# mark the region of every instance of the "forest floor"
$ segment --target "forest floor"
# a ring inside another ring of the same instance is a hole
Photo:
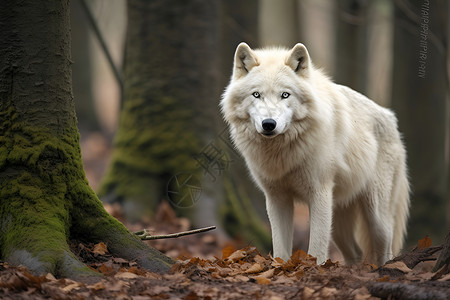
[[[288,262],[259,253],[257,249],[233,240],[225,241],[213,231],[204,233],[172,239],[145,241],[177,261],[168,274],[157,274],[146,271],[134,262],[111,256],[108,251],[108,245],[101,243],[93,245],[73,241],[71,246],[74,253],[84,262],[103,276],[95,282],[80,282],[65,278],[56,278],[50,274],[35,276],[22,267],[15,267],[0,261],[0,299],[191,299],[358,299],[450,299],[450,268],[446,266],[435,273],[431,271],[442,247],[431,245],[431,240],[426,237],[419,241],[417,246],[382,266],[366,264],[345,267],[342,262],[330,261],[318,266],[316,260],[301,250],[296,251]],[[105,205],[106,209],[114,216],[120,220],[132,231],[138,231],[146,228],[153,234],[164,234],[190,230],[191,224],[187,219],[177,217],[168,204],[163,201],[151,221],[143,221],[136,224],[129,224],[123,219],[121,207],[117,205]],[[106,163],[98,158],[108,156],[109,148],[106,143],[98,143],[98,136],[81,147],[90,150],[83,153],[86,172],[92,185],[96,186]]]
[[[177,260],[169,274],[160,275],[146,271],[134,262],[110,255],[106,244],[100,243],[95,245],[75,242],[71,245],[74,252],[83,262],[104,276],[94,282],[80,282],[65,278],[56,278],[50,274],[35,276],[22,267],[14,267],[0,261],[0,299],[191,299],[358,299],[450,299],[450,269],[446,266],[434,274],[431,270],[442,247],[431,245],[431,240],[427,237],[419,241],[415,248],[380,267],[368,264],[353,266],[345,266],[340,262],[329,261],[318,266],[315,259],[301,250],[296,251],[288,262],[267,255],[262,255],[253,247],[237,248],[239,243],[228,242],[225,246],[218,236],[213,233],[204,233],[180,238],[146,241],[151,245]],[[155,234],[187,230],[189,223],[186,219],[176,217],[168,204],[162,203],[151,224],[142,224]],[[120,208],[108,206],[107,210],[120,219]],[[128,225],[135,230],[139,225]]]

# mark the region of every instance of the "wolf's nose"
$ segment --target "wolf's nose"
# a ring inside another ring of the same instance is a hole
[[[264,119],[262,122],[262,126],[265,131],[269,132],[273,131],[276,127],[276,121],[274,119],[268,118],[270,119]]]

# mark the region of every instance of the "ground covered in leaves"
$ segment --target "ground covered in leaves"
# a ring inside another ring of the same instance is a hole
[[[346,266],[334,261],[328,261],[322,265],[317,265],[315,259],[300,250],[295,252],[288,262],[260,253],[254,248],[237,241],[225,241],[213,231],[206,233],[174,239],[155,240],[145,242],[177,260],[169,274],[157,274],[146,271],[134,262],[110,255],[108,251],[108,245],[101,243],[95,245],[72,241],[71,249],[83,262],[103,276],[94,282],[80,282],[65,278],[56,278],[50,274],[35,276],[22,267],[12,266],[0,261],[0,299],[130,299],[134,300],[151,299],[340,299],[450,299],[450,270],[448,265],[435,272],[431,271],[442,247],[431,245],[431,240],[427,238],[420,240],[415,248],[380,267],[372,265]],[[163,203],[151,221],[137,224],[127,224],[121,215],[121,208],[117,205],[107,205],[107,210],[126,225],[132,231],[137,231],[147,228],[154,234],[166,234],[189,230],[191,226],[187,219],[177,218],[167,203]],[[98,143],[99,136],[95,135],[90,139],[84,140],[83,153],[85,169],[91,185],[97,185],[106,165],[106,158],[110,151],[106,142]]]
[[[224,243],[213,233],[205,233],[193,236],[173,239],[150,241],[150,244],[177,260],[169,274],[157,274],[146,271],[134,262],[111,256],[108,252],[108,245],[101,243],[95,245],[72,242],[72,251],[93,269],[104,276],[93,282],[79,282],[65,278],[56,278],[50,274],[35,276],[31,274],[24,268],[11,266],[0,261],[0,299],[198,299],[393,299],[450,299],[450,280],[449,267],[445,266],[435,273],[431,271],[442,247],[432,246],[428,237],[421,240],[415,248],[381,267],[365,264],[350,267],[330,260],[318,266],[315,259],[301,250],[296,251],[288,262],[261,254],[253,247],[238,248],[237,243]],[[189,226],[188,220],[176,218],[168,205],[162,205],[154,219],[154,224],[146,224],[155,231],[172,230],[173,232],[187,230]],[[108,207],[114,214],[114,208]],[[132,228],[137,231],[143,228]]]

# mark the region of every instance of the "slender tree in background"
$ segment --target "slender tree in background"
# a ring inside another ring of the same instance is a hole
[[[70,43],[69,1],[10,1],[1,1],[0,8],[0,198],[0,259],[15,265],[23,264],[36,274],[49,272],[62,277],[83,277],[97,274],[79,261],[69,249],[68,240],[74,239],[92,242],[105,241],[112,254],[136,261],[148,269],[156,271],[167,271],[172,260],[145,244],[107,213],[86,180],[82,165],[72,90]]]
[[[366,90],[367,68],[367,31],[368,0],[339,0],[337,3],[337,10],[338,16],[336,19],[337,23],[336,30],[336,50],[335,73],[334,80],[340,84],[346,85],[360,92],[364,93]]]
[[[300,34],[298,9],[299,1],[295,0],[280,0],[276,1],[268,0],[260,0],[258,10],[253,11],[250,15],[258,13],[259,17],[259,22],[258,27],[260,43],[264,46],[281,46],[289,48],[301,41],[300,40]]]
[[[83,126],[79,131],[88,130],[99,130],[100,126],[98,121],[94,103],[93,90],[92,61],[90,53],[91,49],[91,37],[88,33],[89,25],[85,12],[83,11],[79,0],[71,1],[70,12],[71,10],[71,37],[72,45],[76,45],[72,49],[72,56],[74,63],[72,69],[73,73],[72,80],[74,98],[76,99],[75,108],[76,106],[76,113],[79,124]]]
[[[265,209],[264,196],[252,180],[242,157],[233,152],[229,146],[224,148],[233,161],[222,177],[224,188],[223,197],[217,199],[219,211],[218,219],[228,234],[245,241],[257,247],[261,251],[269,250],[271,246],[270,230],[264,223],[262,216],[264,216],[267,224],[267,215]],[[232,70],[234,53],[238,44],[244,41],[256,48],[260,46],[258,38],[259,18],[261,6],[259,0],[249,0],[245,1],[235,0],[222,0],[221,4],[220,27],[220,62],[221,66],[220,87],[224,87],[228,84]],[[221,124],[221,128],[225,129],[225,124]],[[228,135],[228,128],[224,131]]]
[[[398,116],[400,129],[403,133],[408,155],[408,161],[412,190],[412,203],[410,223],[408,230],[410,242],[414,242],[428,234],[435,240],[442,240],[448,228],[446,224],[446,207],[449,197],[446,186],[448,179],[445,144],[448,139],[448,109],[447,104],[449,93],[447,70],[448,58],[448,21],[449,3],[445,1],[428,1],[415,0],[411,1],[396,1],[395,12],[394,53],[392,105]]]
[[[237,46],[239,43],[244,42],[248,43],[251,47],[256,48],[260,46],[258,35],[258,12],[260,9],[259,0],[250,0],[246,1],[236,0],[220,0],[220,14],[219,18],[220,22],[219,27],[220,40],[219,59],[221,67],[221,73],[219,78],[220,82],[220,87],[224,87],[227,85],[232,74],[233,60],[233,56]]]

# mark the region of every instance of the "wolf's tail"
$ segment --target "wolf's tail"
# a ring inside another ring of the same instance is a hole
[[[406,233],[407,221],[409,216],[410,196],[410,190],[407,176],[406,167],[403,165],[397,173],[396,183],[394,187],[391,199],[396,203],[394,218],[395,218],[392,247],[393,255],[398,255],[402,248],[404,240]]]

